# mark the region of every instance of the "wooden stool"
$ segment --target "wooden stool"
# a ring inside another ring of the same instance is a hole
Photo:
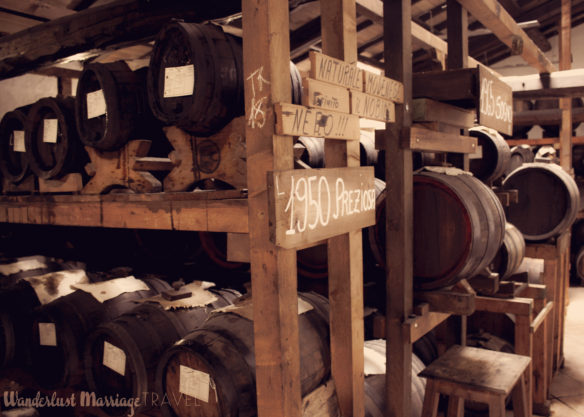
[[[422,414],[422,417],[437,417],[439,394],[449,395],[448,412],[447,417],[463,417],[464,400],[486,403],[489,408],[489,417],[505,417],[505,399],[512,392],[514,417],[529,417],[524,377],[531,361],[530,357],[469,347],[453,346],[443,355],[423,370],[419,375],[427,378],[427,382]]]

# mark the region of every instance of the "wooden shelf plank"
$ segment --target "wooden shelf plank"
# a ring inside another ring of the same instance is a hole
[[[535,139],[508,139],[507,142],[509,146],[513,146],[525,144],[535,146],[550,145],[559,144],[559,138],[539,138]],[[584,145],[584,136],[579,136],[577,137],[572,137],[572,145]]]
[[[95,227],[130,228],[172,230],[247,233],[247,199],[242,197],[241,191],[206,191],[202,192],[182,193],[95,195],[23,196],[0,196],[0,222],[31,224]]]
[[[557,71],[550,74],[539,74],[519,76],[511,76],[503,77],[502,80],[511,86],[513,91],[513,97],[519,99],[533,99],[545,97],[578,97],[584,95],[584,69],[572,69],[570,70]]]

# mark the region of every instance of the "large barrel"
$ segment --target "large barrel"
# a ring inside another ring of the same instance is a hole
[[[477,138],[479,152],[479,156],[475,158],[471,156],[470,163],[470,170],[476,177],[485,182],[489,183],[498,179],[505,173],[509,163],[511,154],[510,149],[504,138],[495,130],[482,126],[469,129],[469,135]]]
[[[29,171],[29,167],[28,156],[26,152],[25,137],[26,122],[28,108],[19,108],[5,114],[0,122],[0,169],[5,180],[14,183],[18,183],[25,178]]]
[[[41,179],[54,179],[59,178],[68,173],[81,170],[87,160],[87,156],[81,146],[75,126],[74,109],[74,98],[54,98],[42,98],[34,104],[29,112],[25,138],[25,142],[31,170]]]
[[[131,139],[149,139],[145,137],[137,137],[136,133],[145,122],[148,115],[152,118],[147,102],[146,93],[145,72],[133,72],[124,61],[103,64],[99,63],[93,63],[86,66],[80,76],[77,88],[75,103],[75,113],[77,130],[81,141],[86,145],[105,151],[115,150],[126,144]]]
[[[216,290],[210,289],[211,302],[204,306],[166,310],[157,303],[145,303],[109,322],[101,325],[91,334],[87,341],[84,358],[85,376],[89,390],[96,393],[98,397],[109,397],[118,394],[124,398],[138,398],[153,391],[156,365],[163,352],[179,339],[202,324],[212,310],[230,305],[240,294],[233,290]],[[111,414],[119,415],[128,412],[128,407],[105,407],[104,410]],[[153,405],[153,398],[144,398],[140,410],[148,408]]]
[[[511,148],[511,155],[509,164],[505,173],[507,175],[517,168],[525,163],[529,163],[534,161],[535,156],[529,145],[518,145]]]
[[[386,377],[385,373],[386,369],[386,340],[371,340],[365,342],[364,358],[366,363],[364,388],[365,398],[365,417],[381,417],[385,416],[387,392],[386,391]],[[425,380],[417,375],[425,368],[424,363],[414,354],[412,355],[411,386],[411,406],[412,412],[411,417],[421,417],[426,384]]]
[[[161,408],[164,416],[191,417],[195,416],[234,417],[249,417],[257,415],[255,379],[255,366],[253,321],[238,314],[236,310],[213,313],[202,326],[186,336],[169,349],[162,357],[157,372],[157,390],[160,398],[168,398],[170,404],[163,404]],[[300,382],[302,395],[306,395],[328,379],[330,372],[330,360],[328,312],[328,304],[326,299],[313,293],[301,293],[298,298],[309,305],[311,309],[299,315],[300,357]]]
[[[124,293],[101,303],[88,292],[78,290],[41,307],[35,312],[32,329],[32,372],[40,385],[48,388],[74,386],[83,382],[83,374],[81,362],[85,341],[90,332],[103,322],[108,321],[134,308],[136,300],[153,296],[160,292],[171,288],[166,282],[156,279],[144,280],[149,289]]]
[[[507,219],[518,228],[528,241],[540,241],[557,235],[568,229],[575,220],[579,207],[580,198],[578,188],[574,180],[562,168],[555,164],[536,162],[525,164],[511,173],[503,182],[503,189],[518,189],[518,204],[513,204],[506,208]]]
[[[158,35],[151,57],[148,79],[148,94],[151,110],[156,117],[167,124],[174,124],[192,133],[202,136],[209,136],[224,127],[232,118],[244,114],[243,97],[244,87],[241,41],[231,35],[224,33],[220,26],[208,24],[199,24],[174,21],[165,26]]]
[[[512,224],[507,222],[505,226],[505,234],[503,243],[492,262],[491,263],[491,270],[498,273],[500,280],[505,280],[513,274],[521,264],[525,255],[525,241],[521,232]]]
[[[492,261],[503,241],[505,229],[505,215],[499,200],[490,188],[473,176],[458,169],[434,167],[414,175],[414,194],[413,198],[414,218],[414,285],[420,289],[433,289],[451,285],[462,279],[476,275]],[[376,225],[368,229],[373,252],[377,261],[381,266],[385,266],[385,206],[386,191],[377,198],[376,209]]]

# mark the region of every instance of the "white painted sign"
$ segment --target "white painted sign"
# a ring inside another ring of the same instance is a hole
[[[165,73],[163,97],[166,98],[179,97],[192,95],[194,91],[195,73],[194,65],[188,65],[177,67],[165,67]]]
[[[22,153],[26,152],[25,141],[25,131],[16,130],[14,131],[13,132],[13,151],[16,152],[22,152]]]
[[[126,363],[126,355],[124,351],[118,347],[104,340],[103,359],[103,365],[107,367],[117,373],[123,376],[125,375]]]
[[[180,365],[179,388],[179,392],[205,402],[209,402],[210,375],[183,365]]]
[[[43,119],[43,142],[48,143],[57,143],[58,129],[58,119]]]
[[[479,125],[490,127],[506,134],[511,135],[513,130],[513,113],[512,92],[511,87],[500,80],[486,69],[479,65],[479,86],[480,90],[478,120]]]
[[[106,114],[106,103],[103,91],[102,89],[96,91],[88,93],[86,96],[87,118],[89,119],[101,116]]]
[[[55,323],[46,323],[41,322],[38,323],[39,339],[39,344],[42,346],[57,346],[57,340]]]

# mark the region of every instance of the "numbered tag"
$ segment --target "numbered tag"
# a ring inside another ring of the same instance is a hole
[[[44,323],[40,322],[42,323],[38,323],[39,339],[39,344],[42,346],[57,346],[57,340],[55,323]]]
[[[186,395],[187,395],[205,402],[209,402],[210,375],[206,373],[181,365],[180,366],[179,392]]]
[[[58,131],[58,119],[43,119],[43,142],[48,143],[57,143]]]
[[[185,65],[187,66],[173,67],[165,67],[164,91],[163,94],[164,98],[187,96],[192,95],[194,91],[195,75],[194,65]]]
[[[13,151],[16,152],[22,152],[22,153],[26,152],[25,143],[25,132],[23,131],[13,131]]]
[[[116,346],[104,340],[103,365],[123,376],[125,375],[126,363],[126,355],[124,351]]]
[[[106,103],[103,91],[102,89],[89,93],[86,96],[87,118],[89,119],[101,116],[106,114]]]

